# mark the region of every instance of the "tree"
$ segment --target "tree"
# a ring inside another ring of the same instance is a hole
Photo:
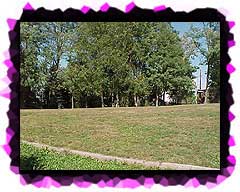
[[[46,66],[40,62],[39,54],[41,50],[41,44],[43,36],[38,29],[39,26],[38,23],[32,23],[22,22],[20,28],[20,55],[21,53],[20,62],[20,66],[21,64],[20,70],[21,80],[20,84],[21,92],[21,107],[28,107],[25,105],[31,105],[30,103],[34,102],[34,105],[38,105],[42,106],[44,88],[47,82],[45,71],[46,71]],[[32,97],[31,101],[26,99],[31,92]]]
[[[147,75],[152,91],[155,95],[155,105],[158,106],[159,104],[159,96],[162,96],[163,103],[165,103],[165,93],[169,92],[171,96],[177,95],[181,98],[183,97],[183,93],[192,88],[192,87],[184,85],[193,83],[192,82],[192,74],[191,74],[193,70],[189,62],[185,58],[183,49],[181,45],[181,42],[177,34],[174,32],[169,23],[151,23],[150,30],[148,35],[145,40],[144,50],[147,50],[145,55],[147,66]],[[179,91],[185,86],[185,91]],[[180,92],[182,96],[180,97]]]
[[[103,35],[105,30],[103,22],[102,24],[95,23],[80,23],[76,28],[76,32],[78,35],[72,49],[74,53],[71,59],[71,62],[75,62],[75,64],[79,65],[81,70],[82,75],[83,78],[78,79],[86,83],[84,84],[81,83],[81,94],[85,94],[85,105],[87,108],[87,100],[90,95],[95,95],[101,97],[101,104],[104,108],[104,93],[107,80],[107,76],[104,70],[105,63],[106,59],[105,52],[106,54],[104,47],[108,44],[103,40],[105,39]]]
[[[208,22],[201,24],[204,26],[200,27],[196,27],[192,26],[190,31],[187,35],[190,41],[190,46],[195,48],[194,49],[193,48],[195,56],[197,56],[201,57],[201,61],[200,65],[205,65],[207,66],[206,89],[206,94],[208,97],[209,88],[215,92],[215,97],[217,97],[217,101],[219,99],[219,95],[220,71],[220,23],[216,22]],[[207,99],[205,99],[205,102],[207,102]]]
[[[143,59],[144,50],[142,46],[146,37],[148,33],[148,23],[144,23],[134,22],[130,24],[132,25],[127,25],[129,29],[129,36],[128,40],[126,44],[127,60],[129,67],[129,83],[128,81],[129,87],[129,92],[133,94],[134,101],[134,105],[137,107],[140,103],[140,98],[145,96],[145,95],[149,93],[149,88],[146,76],[146,65]]]
[[[41,51],[39,55],[40,61],[46,65],[47,65],[47,75],[48,83],[46,88],[47,98],[47,103],[48,107],[56,107],[57,104],[58,106],[58,101],[56,97],[56,96],[60,90],[59,90],[61,78],[59,77],[58,76],[61,69],[61,61],[66,60],[68,48],[70,46],[71,42],[69,36],[70,33],[73,28],[73,27],[72,23],[60,22],[45,22],[47,23],[43,23],[39,24],[39,28],[38,29],[44,36],[44,37],[41,44]]]
[[[52,23],[26,23],[31,26],[31,30],[27,32],[27,26],[25,26],[22,38],[22,53],[25,57],[21,61],[26,67],[21,69],[24,73],[23,78],[33,92],[33,97],[40,102],[43,107],[52,108],[61,107],[63,104],[68,107],[71,99],[71,104],[72,108],[79,106],[93,107],[109,105],[116,106],[136,106],[143,105],[154,96],[158,107],[160,98],[164,101],[165,93],[169,94],[172,98],[176,98],[177,103],[186,98],[191,92],[192,73],[193,71],[187,56],[185,55],[179,38],[169,23],[125,22],[120,22],[68,23],[62,23],[54,22]],[[29,37],[28,32],[32,35],[30,40],[25,37]],[[36,36],[36,40],[32,37]],[[31,47],[27,49],[24,47]]]

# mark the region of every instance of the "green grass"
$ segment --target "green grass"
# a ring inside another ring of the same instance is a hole
[[[157,107],[117,108],[74,109],[52,110],[21,110],[21,132],[20,136],[22,140],[40,143],[58,147],[64,147],[72,149],[97,153],[107,155],[155,161],[179,163],[218,168],[220,165],[220,109],[219,104],[209,104],[205,105],[190,105]]]
[[[20,160],[20,164],[21,170],[134,170],[155,169],[152,167],[148,168],[137,164],[132,164],[122,163],[114,161],[102,161],[86,157],[82,157],[78,155],[67,153],[60,153],[50,150],[46,148],[38,148],[28,144],[21,143],[20,147],[21,149]]]

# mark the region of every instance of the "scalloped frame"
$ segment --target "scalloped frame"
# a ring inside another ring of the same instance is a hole
[[[92,178],[87,174],[79,176],[64,176],[56,178],[49,176],[37,175],[33,178],[28,174],[21,174],[18,166],[10,164],[10,170],[14,173],[20,175],[20,183],[24,185],[31,184],[39,188],[40,187],[48,188],[52,186],[59,187],[72,184],[72,183],[79,187],[89,187],[93,183],[97,184],[99,188],[106,187],[135,188],[142,185],[147,188],[151,188],[155,184],[159,184],[163,186],[167,186],[180,184],[186,187],[197,187],[204,184],[208,188],[212,188],[218,185],[228,178],[233,173],[236,162],[236,157],[230,154],[227,158],[228,166],[222,169],[220,174],[215,178],[210,176],[202,181],[201,178],[193,177],[191,178],[184,175],[179,175],[182,177],[172,176],[164,177],[159,174],[152,177],[140,175],[136,178],[126,178],[122,179],[118,177],[112,177],[107,174],[95,174]],[[19,146],[13,148],[13,142],[16,138],[16,133],[12,127],[16,127],[20,124],[18,114],[15,113],[16,107],[12,106],[12,100],[16,100],[18,94],[11,89],[19,75],[17,70],[14,66],[15,59],[14,58],[17,54],[17,47],[12,45],[17,35],[14,30],[17,20],[9,18],[7,21],[9,28],[9,36],[11,43],[10,48],[4,54],[6,58],[4,62],[8,69],[7,76],[2,79],[0,79],[10,86],[0,91],[0,96],[4,97],[11,100],[10,106],[10,110],[8,111],[8,115],[10,122],[9,126],[6,130],[6,143],[3,147],[12,160],[18,158],[19,154]],[[136,6],[133,1],[125,6],[125,13],[131,12]],[[230,62],[226,67],[226,71],[231,75],[235,71],[235,67]],[[234,136],[229,135],[228,144],[228,148],[235,146]],[[108,3],[104,3],[100,8],[100,12],[107,12],[110,7]],[[163,4],[154,8],[153,11],[156,12],[167,10]],[[87,6],[83,6],[80,10],[83,14],[87,14],[92,9]],[[235,46],[235,41],[229,36],[228,45],[229,48]],[[232,112],[228,111],[228,119],[230,122],[234,120],[235,116]],[[34,10],[34,9],[29,2],[24,6],[23,10]],[[231,87],[228,94],[229,100],[229,106],[233,103],[231,93]],[[229,31],[235,25],[235,21],[228,21]]]

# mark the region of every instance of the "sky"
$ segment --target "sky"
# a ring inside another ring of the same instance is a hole
[[[197,87],[199,90],[200,86],[200,68],[201,70],[202,78],[202,84],[201,88],[204,89],[205,89],[206,85],[206,77],[207,67],[205,66],[201,66],[199,65],[200,61],[200,59],[201,58],[197,57],[191,60],[190,61],[193,66],[198,66],[200,67],[199,71],[198,69],[194,74],[194,76],[196,76],[195,82],[197,83]],[[172,25],[175,30],[178,31],[180,36],[182,36],[184,33],[189,31],[192,24],[195,27],[199,27],[199,28],[203,27],[203,26],[202,22],[171,22]]]

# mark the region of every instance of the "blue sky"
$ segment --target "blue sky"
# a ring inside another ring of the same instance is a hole
[[[192,25],[199,28],[203,27],[203,26],[202,22],[171,22],[172,25],[175,30],[178,31],[180,36],[182,36],[184,33],[189,31],[191,26]],[[201,58],[197,57],[191,60],[190,61],[193,66],[199,66],[201,68],[202,74],[202,88],[203,90],[206,86],[206,75],[207,67],[205,66],[201,66],[199,65],[200,61],[200,59]],[[195,81],[197,84],[197,88],[200,88],[200,72],[198,69],[197,72],[193,73],[195,74],[193,75],[197,77]]]

